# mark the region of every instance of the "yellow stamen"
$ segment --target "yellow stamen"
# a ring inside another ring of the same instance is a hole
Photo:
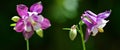
[[[29,19],[32,25],[35,26],[37,24],[30,16]]]
[[[98,31],[102,33],[103,32],[104,32],[103,28],[98,28]]]

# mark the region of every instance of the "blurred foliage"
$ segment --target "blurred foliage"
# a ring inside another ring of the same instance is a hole
[[[66,22],[67,19],[72,19],[76,17],[77,15],[78,1],[79,0],[55,0],[54,2],[50,7],[50,11],[46,11],[50,13],[48,14],[51,14],[51,17],[53,21],[56,21],[56,23],[61,23]]]
[[[65,31],[61,28],[70,27],[74,24],[78,24],[80,17],[85,10],[90,10],[97,14],[106,10],[112,9],[112,12],[109,18],[107,19],[110,20],[110,21],[105,28],[104,27],[105,32],[97,35],[98,36],[92,37],[90,37],[90,38],[86,43],[87,50],[120,50],[120,46],[119,48],[120,42],[120,31],[119,33],[120,26],[119,22],[120,16],[120,6],[119,0],[41,0],[42,2],[42,3],[44,7],[44,11],[43,9],[42,15],[50,20],[52,25],[49,29],[43,31],[44,33],[44,34],[43,38],[41,38],[35,34],[34,34],[30,40],[30,49],[33,50],[82,50],[81,39],[80,40],[80,35],[77,35],[76,39],[73,41],[72,42],[69,38],[69,31]],[[24,39],[22,35],[22,33],[18,33],[13,30],[13,27],[10,27],[10,24],[14,22],[12,20],[11,22],[11,17],[18,15],[16,11],[16,5],[19,4],[24,4],[28,6],[29,7],[33,4],[40,1],[40,0],[4,0],[0,1],[0,29],[0,50],[26,50],[26,44]],[[84,30],[85,32],[85,27]]]

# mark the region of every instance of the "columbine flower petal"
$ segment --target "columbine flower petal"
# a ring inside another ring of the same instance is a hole
[[[14,26],[16,32],[22,32],[24,29],[24,24],[21,18],[16,24],[15,28]]]
[[[24,22],[25,27],[24,28],[26,32],[28,32],[32,31],[32,27],[30,22]]]
[[[32,38],[32,36],[34,32],[35,31],[31,31],[29,32],[23,31],[23,35],[25,39],[29,39],[31,36]]]
[[[87,41],[91,33],[91,29],[87,28],[86,30],[85,39],[85,43]]]
[[[89,28],[93,26],[93,25],[89,19],[83,16],[81,16],[81,18],[83,21],[87,26],[88,28],[89,26]]]
[[[18,5],[17,6],[17,11],[19,15],[23,18],[25,16],[27,16],[28,8],[26,5],[20,4]]]
[[[97,15],[89,10],[85,11],[85,14],[88,14],[94,17],[98,16]]]
[[[91,31],[92,31],[93,34],[91,35],[94,36],[98,33],[98,28],[97,27],[93,27]]]
[[[108,17],[110,15],[111,11],[110,9],[110,11],[106,11],[101,13],[99,13],[97,17],[99,18],[103,18],[104,19]]]
[[[42,29],[46,29],[51,26],[50,22],[47,18],[43,18],[45,19],[41,22],[40,21],[41,27]]]
[[[43,9],[43,7],[41,3],[42,2],[39,2],[34,4],[30,7],[30,11],[33,12],[41,13]]]
[[[104,28],[107,22],[109,22],[109,20],[99,19],[97,20],[98,24],[96,26],[99,28]]]
[[[96,19],[97,21],[96,17],[97,15],[92,12],[88,10],[84,12],[86,13],[82,15],[84,16],[88,16],[85,18],[87,18],[94,24],[96,24]]]
[[[41,15],[35,16],[37,15],[32,15],[33,20],[36,22],[42,22],[44,19],[45,18]]]

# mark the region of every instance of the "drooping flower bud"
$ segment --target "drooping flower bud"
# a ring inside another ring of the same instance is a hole
[[[77,34],[76,25],[73,25],[71,28],[70,32],[69,33],[69,37],[72,41],[73,40],[76,38]]]

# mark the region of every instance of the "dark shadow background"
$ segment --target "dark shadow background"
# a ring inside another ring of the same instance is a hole
[[[97,36],[93,37],[91,36],[89,40],[86,43],[87,50],[120,50],[120,16],[120,1],[118,0],[42,0],[42,3],[44,7],[44,9],[42,13],[43,16],[47,18],[51,21],[52,26],[46,30],[44,30],[44,38],[41,38],[35,34],[30,38],[30,50],[82,50],[82,46],[81,42],[80,35],[78,34],[76,39],[73,41],[70,40],[68,35],[69,31],[65,31],[61,29],[65,27],[70,27],[74,24],[76,24],[80,21],[80,17],[85,10],[90,10],[97,14],[106,10],[112,10],[112,12],[109,18],[108,19],[110,20],[109,23],[108,22],[105,28],[104,29],[105,31],[106,32],[97,34]],[[19,4],[24,4],[28,6],[29,7],[33,4],[41,0],[1,0],[0,3],[0,50],[26,50],[26,44],[24,39],[22,35],[22,33],[18,33],[13,30],[13,27],[10,27],[10,24],[14,22],[10,20],[12,19],[11,18],[16,15],[18,15],[16,11],[16,5]]]

